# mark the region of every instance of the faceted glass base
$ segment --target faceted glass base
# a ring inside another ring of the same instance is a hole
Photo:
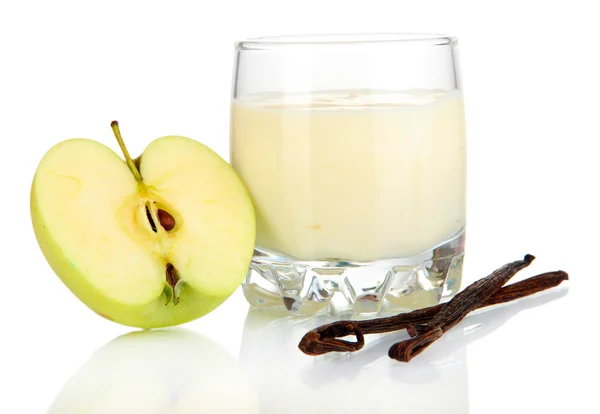
[[[335,313],[352,311],[356,314],[375,314],[385,311],[415,309],[434,305],[456,294],[460,288],[463,262],[465,234],[463,230],[435,248],[416,256],[367,262],[352,262],[339,260],[317,261],[299,261],[257,247],[243,286],[244,295],[251,305],[259,307],[284,305],[290,312],[298,314],[313,314],[319,312]]]

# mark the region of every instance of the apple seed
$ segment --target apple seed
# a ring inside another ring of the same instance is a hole
[[[173,264],[167,262],[166,269],[166,280],[170,287],[171,287],[173,296],[172,297],[173,305],[177,305],[179,301],[179,292],[176,291],[176,287],[179,281],[180,281],[178,273],[176,269]]]
[[[152,215],[148,206],[148,204],[147,202],[145,207],[146,215],[146,216],[150,224],[151,228],[154,233],[157,233],[157,228],[155,223],[152,217]]]
[[[172,230],[175,226],[175,220],[173,216],[164,210],[160,209],[157,209],[157,216],[160,223],[163,228],[167,231],[168,231]]]
[[[173,289],[179,280],[179,278],[178,273],[173,264],[169,263],[167,263],[166,268],[166,278],[167,282]]]

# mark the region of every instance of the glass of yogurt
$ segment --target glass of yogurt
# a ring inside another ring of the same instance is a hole
[[[456,293],[460,286],[465,241],[466,155],[465,124],[455,37],[433,34],[370,34],[358,35],[290,36],[251,39],[237,43],[231,115],[231,162],[250,192],[257,215],[257,235],[255,253],[243,287],[246,298],[254,306],[285,306],[290,312],[303,314],[350,311],[359,314],[376,314],[386,310],[412,309],[433,305]]]

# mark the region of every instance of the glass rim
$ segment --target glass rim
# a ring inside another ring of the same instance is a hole
[[[289,35],[260,37],[250,38],[235,42],[236,50],[262,50],[277,49],[286,47],[303,46],[317,47],[322,46],[347,46],[385,44],[408,45],[448,46],[457,44],[457,38],[446,34],[438,33],[377,33],[333,34],[321,34]]]

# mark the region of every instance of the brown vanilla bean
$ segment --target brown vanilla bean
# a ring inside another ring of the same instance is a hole
[[[500,289],[520,270],[528,266],[536,257],[528,254],[521,260],[510,263],[501,267],[488,276],[475,282],[459,293],[447,303],[442,308],[433,318],[424,325],[412,324],[407,327],[408,333],[414,336],[411,332],[422,333],[440,328],[445,332],[450,329],[462,320],[467,314],[481,306],[487,299]]]
[[[364,345],[364,339],[363,335],[396,331],[404,329],[410,324],[425,323],[435,316],[446,304],[440,304],[434,306],[390,317],[359,321],[341,321],[321,326],[310,331],[303,337],[299,344],[299,348],[308,355],[319,355],[331,352],[350,352],[360,350]],[[496,292],[483,303],[480,308],[516,300],[557,286],[563,281],[568,279],[568,275],[562,271],[556,271],[538,275],[504,287]],[[356,342],[345,341],[336,338],[347,336],[353,334],[357,336]]]
[[[561,283],[569,279],[568,274],[565,272],[560,270],[545,273],[531,277],[516,283],[504,287],[487,299],[481,307],[481,308],[494,305],[512,301],[558,286]]]
[[[472,311],[478,308],[491,296],[512,278],[517,272],[530,264],[536,258],[528,254],[521,260],[510,263],[498,269],[488,276],[477,281],[458,294],[446,304],[442,308],[432,319],[425,324],[411,324],[406,327],[407,331],[412,338],[395,344],[389,349],[388,355],[392,358],[402,362],[409,362],[414,356],[418,355],[450,329],[461,321]],[[435,336],[426,334],[436,331]]]
[[[325,325],[312,331],[305,335],[299,346],[302,351],[309,355],[318,355],[331,352],[351,352],[360,350],[364,344],[364,339],[363,332],[359,325],[360,322],[348,321],[340,321],[336,323]],[[357,341],[353,342],[342,340],[336,338],[348,336],[354,334]]]
[[[529,265],[535,258],[527,254],[523,260],[513,262],[503,266],[495,271],[489,276],[477,281],[458,294],[449,302],[441,306],[431,318],[425,310],[411,312],[410,317],[415,318],[419,322],[411,321],[406,327],[412,336],[421,325],[415,324],[435,321],[430,330],[441,328],[443,332],[443,326],[436,317],[441,313],[447,318],[446,322],[464,317],[469,312],[482,303],[521,269]],[[316,355],[337,349],[348,352],[349,342],[335,338],[349,335],[353,332],[362,331],[362,335],[371,328],[374,334],[400,329],[398,320],[392,318],[385,320],[378,320],[363,324],[346,320],[340,324],[327,325],[305,334],[298,347],[304,352],[310,355]],[[364,345],[364,338],[359,338],[357,334],[357,340],[352,346],[353,350],[360,350]],[[477,296],[480,291],[481,295]]]
[[[426,331],[410,339],[395,344],[388,350],[388,356],[393,359],[403,362],[410,362],[411,359],[422,352],[431,344],[443,336],[444,332],[441,326],[427,331]]]

